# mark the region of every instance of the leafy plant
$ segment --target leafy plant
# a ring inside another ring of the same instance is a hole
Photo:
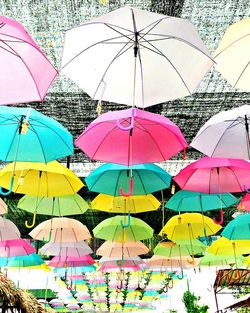
[[[185,306],[186,310],[187,313],[207,313],[209,308],[207,305],[203,305],[201,306],[198,304],[197,303],[200,299],[200,297],[195,295],[188,290],[183,294],[183,296],[182,300]]]

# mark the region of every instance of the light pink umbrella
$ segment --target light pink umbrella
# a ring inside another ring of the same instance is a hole
[[[187,143],[180,130],[174,123],[167,118],[161,115],[152,113],[134,108],[118,111],[108,112],[103,114],[93,121],[75,141],[75,145],[85,152],[91,159],[117,163],[127,165],[165,161],[187,147]]]
[[[79,242],[57,242],[53,243],[51,242],[47,243],[40,248],[39,252],[44,255],[48,255],[66,257],[78,257],[93,253],[92,249],[91,249],[85,241],[81,241]]]
[[[20,237],[20,233],[16,225],[11,221],[0,216],[0,241],[10,240],[19,239]]]
[[[250,187],[250,163],[244,160],[238,159],[214,158],[204,157],[190,164],[183,169],[175,176],[174,180],[182,189],[206,193],[213,193],[236,192],[241,192]]]
[[[43,100],[49,87],[57,74],[57,70],[56,70],[21,24],[11,19],[1,16],[0,17],[0,26],[1,30],[0,37],[0,66],[1,70],[0,79],[0,104],[10,104],[24,102],[39,101]]]
[[[120,258],[124,257],[124,258],[136,256],[143,254],[147,254],[149,251],[148,247],[146,247],[143,243],[139,241],[133,242],[126,242],[122,243],[118,242],[106,241],[97,249],[96,254],[99,255],[111,258],[117,257],[115,258]]]
[[[8,212],[8,208],[5,202],[0,198],[0,215],[3,215],[7,213]]]
[[[237,207],[238,210],[243,211],[250,212],[250,194],[247,193],[247,195],[246,193],[240,202]]]
[[[84,255],[86,256],[76,257],[60,257],[56,256],[49,261],[48,266],[55,267],[71,267],[86,266],[91,265],[95,263],[94,259],[89,255]]]
[[[6,258],[10,257],[21,256],[25,256],[36,252],[35,248],[25,240],[20,238],[21,239],[11,240],[1,241],[0,244],[0,257],[6,257]]]
[[[138,271],[142,269],[142,267],[146,265],[144,261],[138,256],[134,256],[136,257],[126,258],[122,259],[124,260],[117,259],[119,258],[114,258],[102,257],[98,262],[102,265],[101,266],[98,271],[105,272],[120,272],[121,270],[126,271]]]

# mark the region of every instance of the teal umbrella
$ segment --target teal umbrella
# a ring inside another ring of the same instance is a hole
[[[43,259],[41,257],[34,253],[24,256],[19,256],[7,258],[0,258],[0,266],[3,267],[24,267],[40,265],[44,263]]]
[[[226,226],[221,234],[223,236],[231,240],[250,240],[250,213],[245,213],[238,216],[230,222]]]
[[[89,190],[96,192],[110,195],[115,196],[120,196],[120,187],[126,192],[131,189],[131,179],[133,186],[132,195],[143,195],[152,193],[169,187],[171,182],[171,176],[165,171],[160,167],[154,164],[141,164],[135,165],[128,167],[123,165],[108,163],[99,167],[88,176],[85,180]]]
[[[174,195],[170,199],[164,207],[178,212],[202,212],[219,209],[230,207],[239,202],[239,200],[230,193],[214,194],[209,194],[184,190],[180,190]]]

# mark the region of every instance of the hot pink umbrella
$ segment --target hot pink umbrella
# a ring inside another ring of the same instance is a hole
[[[93,121],[75,141],[75,145],[82,150],[92,159],[128,165],[145,163],[160,162],[168,159],[187,147],[187,143],[180,130],[175,124],[166,117],[135,108],[118,111],[108,112],[103,114]]]
[[[122,266],[118,266],[115,261],[114,261],[103,264],[99,269],[99,271],[104,272],[120,272],[122,269],[124,272],[128,272],[139,271],[142,269],[139,265],[133,264],[133,262],[129,261],[125,261],[125,262]]]
[[[42,101],[49,87],[57,74],[57,70],[52,65],[31,37],[26,31],[21,24],[11,19],[1,16],[0,17],[0,26],[1,30],[0,37],[0,66],[1,70],[0,79],[0,104],[10,104],[23,102]]]
[[[246,193],[240,202],[237,207],[237,209],[243,211],[250,212],[250,194],[247,193],[247,195]]]
[[[213,193],[236,192],[241,192],[250,187],[250,163],[244,160],[238,159],[216,158],[204,157],[190,164],[183,169],[175,176],[174,180],[182,189],[206,193]]]
[[[25,256],[36,252],[35,248],[31,245],[25,240],[23,239],[15,239],[17,240],[12,240],[0,241],[0,257],[6,257],[4,258],[19,256]]]
[[[76,257],[60,257],[56,256],[49,261],[48,266],[55,267],[71,267],[86,266],[91,265],[95,263],[94,259],[89,255],[84,255],[86,256]]]

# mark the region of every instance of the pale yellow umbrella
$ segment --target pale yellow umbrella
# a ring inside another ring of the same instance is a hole
[[[238,22],[231,25],[226,31],[217,49],[214,54],[214,58],[217,63],[216,67],[219,72],[225,77],[232,86],[243,89],[245,91],[250,91],[250,57],[249,53],[250,45],[250,38],[249,34],[250,24],[250,18],[245,18]]]

